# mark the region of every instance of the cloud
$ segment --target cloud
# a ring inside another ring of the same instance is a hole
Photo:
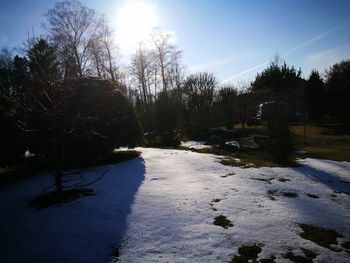
[[[337,26],[314,37],[290,49],[284,53],[283,53],[281,57],[282,59],[288,56],[296,51],[314,43],[341,29],[350,24],[349,23],[348,21],[347,23]],[[259,68],[270,63],[270,60],[268,60],[264,62],[252,67],[245,70],[229,77],[219,84],[223,84],[234,79]]]
[[[331,34],[336,31],[340,30],[341,29],[347,25],[349,25],[349,23],[345,23],[345,24],[340,25],[333,28],[314,37],[304,42],[289,50],[285,52],[282,56],[282,58],[284,58],[286,57],[297,50],[307,46],[320,40]]]
[[[310,65],[315,67],[322,68],[323,68],[339,61],[350,57],[350,42],[349,44],[330,49],[325,50],[315,53],[310,54],[305,57],[305,62]]]
[[[253,55],[253,53],[243,52],[242,53],[236,54],[232,54],[218,59],[205,62],[200,64],[194,65],[189,67],[191,71],[203,71],[211,69],[214,69],[224,65],[226,65],[232,62],[236,61],[245,60],[251,58]]]

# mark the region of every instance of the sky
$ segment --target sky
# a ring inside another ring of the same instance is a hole
[[[316,69],[322,72],[333,64],[344,59],[350,59],[350,0],[292,0],[141,0],[80,0],[84,4],[98,12],[106,15],[114,32],[120,55],[120,64],[128,64],[129,57],[139,39],[152,27],[158,27],[162,30],[170,33],[176,46],[183,51],[182,61],[188,72],[207,71],[214,73],[220,83],[232,83],[236,85],[246,84],[253,80],[257,73],[262,71],[277,54],[289,65],[302,70],[304,77],[308,77],[312,69]],[[19,47],[34,30],[36,35],[44,34],[42,23],[46,21],[44,14],[57,2],[53,0],[0,0],[0,47],[6,47],[12,48]]]

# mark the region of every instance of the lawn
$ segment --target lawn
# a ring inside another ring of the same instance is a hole
[[[306,146],[304,140],[304,129],[303,125],[295,125],[290,128],[295,135],[296,141],[296,145],[304,148],[308,156],[316,158],[327,159],[341,161],[350,161],[350,133],[348,129],[342,128],[338,126],[333,126],[319,127],[311,125],[306,125]]]
[[[316,158],[333,160],[338,161],[350,161],[350,129],[348,128],[337,125],[327,125],[320,127],[310,124],[306,126],[306,143],[305,145],[304,132],[304,127],[301,123],[296,125],[291,125],[290,128],[294,135],[296,148],[303,148],[306,152],[306,156]],[[247,127],[245,132],[247,136],[262,135],[266,135],[266,128],[263,126],[250,126],[252,127]],[[234,126],[237,129],[241,129],[241,123]]]
[[[251,168],[245,169],[220,164],[222,156],[182,150],[139,148],[141,157],[117,164],[88,169],[77,177],[78,182],[88,183],[103,174],[102,178],[90,186],[95,194],[44,208],[31,207],[30,203],[38,195],[43,193],[53,182],[52,176],[44,174],[9,185],[1,185],[0,195],[2,214],[0,221],[0,253],[3,262],[53,262],[110,262],[114,260],[120,262],[199,262],[260,262],[349,262],[350,227],[348,223],[350,211],[349,173],[350,163],[305,158],[299,161],[300,167],[274,168]]]

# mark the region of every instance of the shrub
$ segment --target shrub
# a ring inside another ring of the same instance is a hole
[[[284,162],[289,161],[290,156],[293,150],[293,139],[292,134],[289,128],[289,122],[287,116],[280,111],[276,106],[272,112],[267,122],[268,134],[269,137],[267,143],[267,149],[272,156],[276,161]]]

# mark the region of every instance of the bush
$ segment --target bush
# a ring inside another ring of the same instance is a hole
[[[117,147],[124,146],[130,146],[134,147],[141,139],[142,135],[141,127],[128,100],[122,93],[118,91],[116,86],[108,81],[84,79],[75,82],[72,88],[72,94],[69,100],[69,107],[67,112],[68,124],[70,127],[70,132],[67,136],[66,141],[66,158],[68,162],[80,162],[86,160],[91,160],[104,155]]]
[[[293,151],[293,139],[292,134],[289,128],[288,116],[284,114],[277,108],[275,108],[269,118],[267,123],[268,133],[267,149],[272,156],[274,160],[281,162],[285,162],[289,161],[289,159]]]
[[[172,133],[177,128],[178,124],[179,109],[178,111],[179,106],[173,95],[165,91],[164,91],[159,94],[158,95],[157,101],[155,103],[155,116],[156,128],[158,132],[163,133],[167,133],[165,132]]]

